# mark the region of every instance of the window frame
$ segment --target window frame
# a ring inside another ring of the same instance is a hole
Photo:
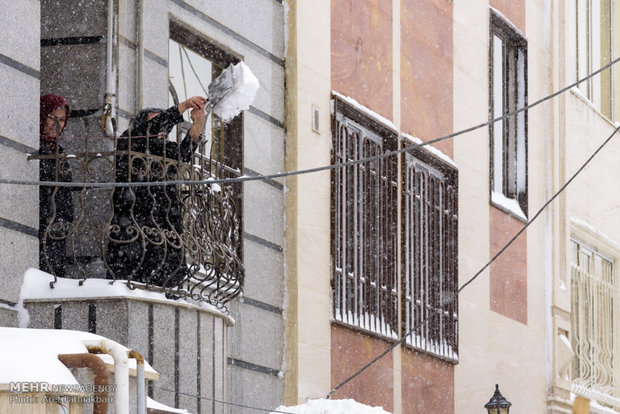
[[[493,123],[489,126],[490,148],[489,158],[490,184],[490,204],[526,222],[528,214],[528,118],[527,111],[521,111],[516,114]],[[528,93],[528,80],[527,69],[528,65],[527,40],[519,30],[491,8],[489,31],[489,120],[502,117],[527,105]],[[496,87],[496,78],[501,76],[501,94]],[[501,41],[501,57],[495,53]],[[501,59],[502,68],[498,69],[496,57]],[[501,109],[495,103],[501,100]],[[511,151],[506,151],[506,146]]]
[[[572,49],[569,55],[574,57],[569,72],[573,74],[574,81],[585,77],[601,67],[609,63],[619,47],[620,25],[618,13],[618,2],[611,0],[571,0],[569,7],[569,27],[574,37],[569,44]],[[606,119],[612,122],[620,120],[620,82],[617,78],[618,70],[614,65],[612,67],[591,78],[577,85],[576,90]],[[593,32],[591,28],[598,28],[602,29]],[[608,13],[603,12],[605,7]]]

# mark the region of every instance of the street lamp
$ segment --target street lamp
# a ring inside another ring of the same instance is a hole
[[[509,408],[512,404],[508,401],[505,398],[500,392],[497,383],[496,386],[495,393],[486,405],[485,403],[485,407],[489,414],[509,414]]]

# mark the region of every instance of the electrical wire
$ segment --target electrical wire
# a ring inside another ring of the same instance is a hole
[[[265,412],[283,414],[296,414],[291,412],[285,411],[274,410],[251,406],[235,403],[197,395],[169,389],[153,385],[152,384],[152,388],[174,393],[178,395],[182,395],[206,400],[226,405],[256,410]]]
[[[78,186],[93,188],[134,187],[176,185],[201,185],[220,184],[268,180],[285,177],[312,173],[365,163],[399,154],[459,136],[493,124],[516,115],[521,112],[528,110],[567,91],[609,68],[620,61],[619,57],[597,70],[569,85],[532,103],[501,116],[465,129],[427,141],[369,157],[307,169],[263,175],[242,176],[229,178],[200,180],[195,181],[189,180],[174,180],[151,182],[125,182],[119,183],[113,182],[89,183],[71,182],[37,181],[0,179],[0,184],[46,186],[57,186],[61,187]]]
[[[503,253],[509,248],[512,244],[570,184],[586,167],[594,158],[611,140],[620,130],[620,124],[611,134],[590,156],[580,167],[550,199],[546,202],[540,208],[534,215],[500,250],[465,283],[460,287],[454,295],[438,307],[432,309],[428,316],[407,332],[396,342],[357,371],[352,375],[337,385],[327,394],[326,398],[331,398],[334,393],[343,386],[355,378],[398,346],[405,342],[406,338],[426,324],[431,318],[435,316],[447,306],[455,302],[461,292],[476,279]]]

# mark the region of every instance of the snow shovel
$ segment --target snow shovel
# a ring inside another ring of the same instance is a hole
[[[259,86],[258,80],[250,70],[242,61],[235,65],[231,65],[227,68],[214,80],[208,86],[208,100],[206,111],[208,112],[212,111],[221,118],[224,122],[228,122],[242,111],[248,109],[255,97]]]

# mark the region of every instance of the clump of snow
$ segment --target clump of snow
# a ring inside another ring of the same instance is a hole
[[[257,92],[260,86],[259,81],[249,68],[249,67],[242,62],[240,62],[233,67],[233,75],[234,83],[232,91],[227,95],[214,107],[213,112],[221,118],[226,123],[236,116],[243,110],[247,110],[254,100]]]
[[[381,407],[373,407],[359,403],[351,399],[336,400],[326,399],[316,399],[314,400],[310,400],[303,404],[289,407],[281,406],[276,409],[272,414],[284,413],[301,414],[386,414],[390,414]]]

